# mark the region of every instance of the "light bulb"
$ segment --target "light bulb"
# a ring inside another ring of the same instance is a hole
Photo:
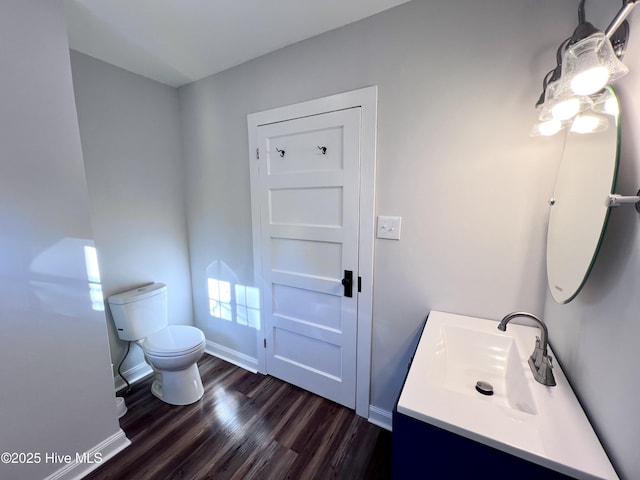
[[[541,123],[537,125],[537,130],[540,135],[547,136],[551,136],[559,132],[562,127],[562,123],[558,120],[553,119]]]
[[[606,100],[604,108],[606,113],[611,115],[614,116],[618,115],[619,111],[618,103],[616,98],[612,97],[611,97]]]
[[[571,131],[577,133],[583,134],[590,133],[594,132],[598,127],[600,122],[598,118],[592,115],[584,114],[576,117],[572,124]]]
[[[578,98],[573,97],[559,102],[551,108],[551,112],[554,119],[562,121],[567,120],[574,116],[579,112],[580,108],[580,102]]]
[[[607,68],[603,66],[597,66],[575,75],[571,80],[570,84],[573,92],[578,95],[590,95],[595,93],[602,89],[607,83],[609,79],[609,74]]]

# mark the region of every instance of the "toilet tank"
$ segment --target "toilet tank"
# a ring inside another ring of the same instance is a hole
[[[108,301],[119,338],[128,341],[135,341],[143,338],[167,326],[167,286],[161,283],[153,283],[141,287],[120,293],[109,297]]]

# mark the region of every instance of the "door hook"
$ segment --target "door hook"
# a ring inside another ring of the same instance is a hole
[[[321,150],[323,155],[325,155],[327,150],[327,147],[325,146],[317,146],[317,148]]]
[[[284,157],[285,155],[285,150],[281,150],[276,147],[276,151],[280,154],[280,157]]]

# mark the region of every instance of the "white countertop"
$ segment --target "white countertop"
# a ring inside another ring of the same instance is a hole
[[[398,403],[398,412],[543,466],[577,478],[592,479],[618,479],[617,475],[555,358],[553,372],[558,385],[549,387],[536,382],[526,362],[534,347],[539,328],[510,323],[504,333],[497,329],[498,321],[432,311],[423,332]],[[433,372],[434,351],[443,348],[442,328],[466,328],[481,335],[512,336],[521,355],[522,369],[533,403],[533,409],[518,410],[501,403],[498,396],[490,397],[475,392],[473,383],[466,394],[433,381],[434,375],[441,377],[443,372]]]

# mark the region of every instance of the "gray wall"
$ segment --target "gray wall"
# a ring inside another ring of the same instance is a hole
[[[527,0],[447,1],[414,1],[370,18],[286,48],[180,89],[181,121],[186,166],[190,253],[196,324],[206,332],[209,339],[248,356],[256,356],[255,331],[209,317],[206,286],[207,266],[222,261],[241,283],[253,284],[248,149],[246,114],[370,85],[379,85],[376,214],[403,216],[402,241],[376,240],[371,403],[374,408],[389,413],[398,394],[418,330],[431,309],[496,318],[519,308],[541,313],[544,299],[544,250],[548,203],[562,144],[558,138],[543,141],[527,136],[536,117],[533,106],[539,94],[542,76],[552,67],[556,48],[573,26],[576,6],[549,1]]]
[[[92,309],[84,256],[84,246],[92,243],[85,177],[72,87],[68,48],[61,1],[34,0],[26,2],[3,2],[0,7],[0,30],[2,38],[0,57],[3,73],[0,77],[0,156],[2,163],[0,182],[0,315],[2,321],[2,344],[0,351],[0,452],[33,452],[41,455],[39,464],[0,464],[0,477],[5,480],[43,478],[68,465],[46,460],[46,452],[76,456],[106,441],[112,449],[126,440],[117,421],[104,313]],[[72,473],[79,476],[86,464]]]
[[[638,379],[640,324],[640,249],[640,219],[632,206],[613,209],[602,247],[592,272],[581,293],[568,305],[559,305],[547,294],[544,312],[549,328],[552,346],[613,462],[619,474],[624,478],[633,479],[640,478],[640,458],[637,453],[640,440],[640,418],[637,413],[640,394]],[[616,193],[634,196],[640,186],[640,146],[636,133],[640,127],[640,99],[638,86],[640,81],[640,29],[637,21],[640,12],[634,11],[630,19],[632,26],[629,45],[623,61],[631,69],[629,74],[614,84],[621,103],[622,147]],[[587,2],[587,18],[600,28],[605,28],[619,8],[617,2]]]
[[[169,293],[169,322],[176,324],[193,324],[185,202],[185,188],[180,137],[178,97],[176,89],[131,73],[72,50],[71,58],[74,86],[89,195],[89,203],[105,299],[110,295],[146,283],[157,281],[167,284]],[[119,340],[107,307],[108,327],[114,371],[126,351],[126,343]],[[123,374],[144,363],[141,350],[136,345],[122,367]]]
[[[494,318],[520,308],[543,314],[549,325],[552,344],[616,467],[623,478],[640,478],[640,463],[635,452],[640,430],[635,399],[639,396],[634,367],[640,359],[635,341],[640,332],[637,270],[639,266],[637,216],[627,207],[614,211],[601,255],[583,292],[568,306],[555,305],[546,295],[544,252],[549,197],[562,146],[559,136],[550,139],[528,138],[543,75],[552,67],[557,46],[575,27],[577,2],[488,0],[486,2],[415,1],[390,11],[287,48],[179,89],[180,116],[184,153],[189,241],[195,320],[211,340],[249,357],[256,356],[255,332],[241,326],[219,322],[208,315],[207,273],[215,270],[251,286],[253,279],[246,114],[374,84],[379,86],[377,214],[403,215],[403,236],[401,242],[376,241],[372,405],[388,412],[393,405],[416,334],[428,310],[436,309]],[[623,151],[618,192],[634,194],[640,184],[639,149],[633,133],[640,124],[640,100],[633,98],[640,76],[640,34],[634,30],[625,60],[632,72],[616,84],[623,106]],[[618,2],[587,1],[587,18],[604,27],[618,9]],[[92,76],[107,67],[73,57],[77,85],[81,70]],[[162,107],[143,105],[136,114],[147,120],[167,103],[163,92]],[[105,283],[108,275],[98,236],[101,221],[94,219]],[[120,85],[130,101],[137,87]],[[91,110],[94,117],[110,103],[103,101]],[[113,245],[113,261],[128,245]],[[109,211],[110,199],[95,200],[91,200]],[[108,123],[127,121],[119,111]],[[117,84],[97,78],[91,78],[99,85]],[[91,161],[86,162],[91,190]],[[97,124],[109,133],[116,127]],[[106,196],[110,188],[98,184]]]

